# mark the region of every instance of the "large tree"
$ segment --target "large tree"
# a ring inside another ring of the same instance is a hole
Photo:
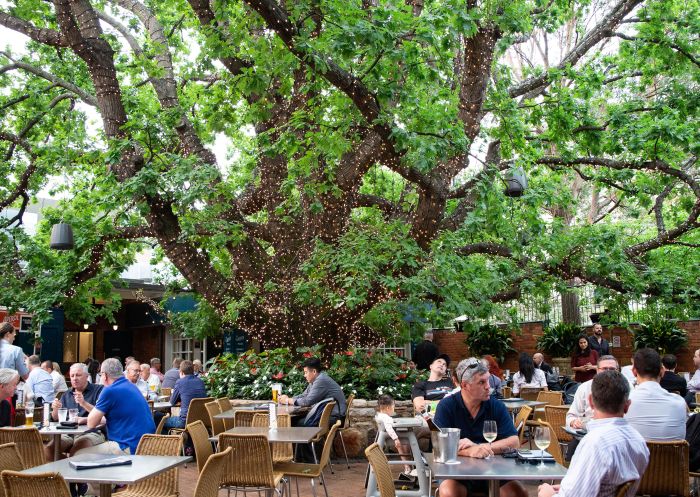
[[[3,162],[0,207],[23,208],[48,183],[63,199],[34,237],[22,232],[20,215],[3,221],[1,303],[38,310],[60,303],[77,313],[86,312],[87,294],[109,294],[110,284],[144,243],[151,243],[213,310],[267,345],[321,343],[336,351],[352,343],[377,343],[403,309],[485,316],[493,305],[574,281],[588,282],[615,297],[646,296],[673,302],[691,301],[697,296],[700,187],[698,180],[699,17],[698,0],[549,0],[277,1],[17,0],[0,12],[0,25],[28,38],[27,51],[0,54]],[[46,246],[48,225],[62,219],[74,224],[78,247],[71,253],[51,253]],[[525,195],[515,200],[504,197],[504,174],[523,167],[530,180]],[[213,142],[229,144],[229,156],[217,162]]]

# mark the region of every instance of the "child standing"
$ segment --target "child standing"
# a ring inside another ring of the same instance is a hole
[[[386,432],[394,442],[394,444],[402,460],[411,460],[411,451],[410,446],[401,440],[393,427],[393,421],[392,417],[395,413],[395,400],[388,394],[379,395],[378,402],[378,409],[379,411],[375,417],[377,423],[383,425]],[[404,465],[404,472],[399,477],[400,480],[405,480],[410,481],[414,479],[410,474],[412,467],[409,465]]]

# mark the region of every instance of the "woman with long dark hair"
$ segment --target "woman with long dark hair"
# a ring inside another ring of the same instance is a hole
[[[518,395],[522,387],[531,388],[541,388],[544,390],[548,390],[546,379],[544,372],[535,368],[532,358],[529,354],[522,352],[519,357],[519,370],[513,377],[513,394]]]
[[[596,351],[590,347],[590,344],[586,335],[582,334],[579,337],[571,359],[571,365],[572,369],[575,373],[574,381],[581,383],[585,382],[593,378],[597,372],[597,365],[598,355]]]

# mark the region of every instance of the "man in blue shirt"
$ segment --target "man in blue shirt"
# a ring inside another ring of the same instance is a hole
[[[118,454],[123,453],[134,454],[142,435],[148,433],[154,433],[155,425],[148,404],[136,386],[124,377],[124,372],[120,361],[111,357],[102,363],[100,374],[102,378],[104,387],[95,405],[88,415],[87,424],[89,428],[96,428],[102,421],[102,417],[106,418],[106,423],[108,442],[86,449],[80,452]]]
[[[443,398],[438,405],[434,421],[439,428],[459,428],[461,432],[457,455],[464,457],[485,458],[502,452],[507,449],[517,449],[519,445],[518,436],[511,417],[502,402],[490,396],[489,372],[486,366],[478,359],[473,357],[460,362],[454,372],[459,383],[460,392]],[[475,492],[487,491],[488,481],[448,480],[441,481],[439,491],[440,497],[464,497]],[[527,497],[527,491],[519,482],[511,481],[502,486],[500,490],[500,497]],[[498,434],[496,440],[490,446],[483,437],[483,425],[486,420],[496,420]]]
[[[180,364],[179,373],[180,377],[176,382],[169,401],[174,405],[179,401],[181,404],[179,417],[169,417],[164,424],[163,433],[167,433],[170,428],[184,428],[186,422],[187,414],[191,400],[195,398],[202,398],[207,397],[206,389],[203,380],[198,377],[194,376],[194,367],[192,361],[184,360]]]
[[[41,368],[41,359],[36,355],[32,355],[27,358],[27,363],[30,373],[25,383],[24,390],[26,400],[34,400],[36,406],[39,407],[45,402],[50,404],[55,398],[55,392],[53,386],[53,379],[50,374]]]

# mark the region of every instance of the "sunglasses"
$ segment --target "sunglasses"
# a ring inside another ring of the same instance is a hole
[[[465,374],[468,370],[474,369],[478,367],[480,363],[478,362],[474,362],[476,363],[469,364],[465,369],[460,376],[459,380],[461,385],[463,378]]]

